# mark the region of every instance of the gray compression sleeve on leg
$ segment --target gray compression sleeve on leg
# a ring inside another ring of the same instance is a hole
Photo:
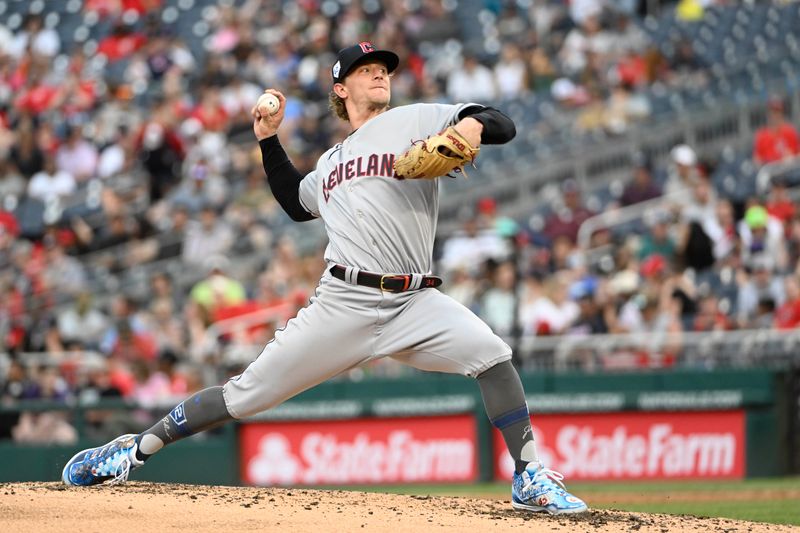
[[[517,372],[510,361],[505,361],[494,366],[477,376],[478,381],[487,414],[492,424],[501,431],[509,451],[515,462],[515,468],[518,473],[522,471],[528,463],[539,462],[532,433],[528,409],[521,381]]]
[[[219,386],[205,389],[198,392],[171,410],[165,417],[139,436],[139,444],[137,452],[137,459],[144,460],[158,451],[164,446],[193,434],[215,428],[233,419],[226,407],[223,395],[223,387]]]

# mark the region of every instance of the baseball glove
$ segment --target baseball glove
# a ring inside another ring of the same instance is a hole
[[[395,159],[393,167],[397,176],[407,179],[432,179],[443,176],[456,172],[464,173],[464,165],[472,163],[479,152],[480,148],[473,148],[455,128],[450,126],[437,135],[433,135],[424,140],[416,142],[403,154]]]

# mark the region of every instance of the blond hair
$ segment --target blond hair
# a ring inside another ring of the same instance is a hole
[[[336,116],[340,119],[346,122],[349,122],[349,115],[345,105],[345,101],[332,90],[331,90],[329,94],[329,109],[333,111]]]

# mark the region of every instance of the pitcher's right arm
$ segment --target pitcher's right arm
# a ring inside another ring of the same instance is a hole
[[[317,218],[300,202],[300,184],[304,177],[291,162],[279,141],[277,134],[278,127],[283,120],[286,100],[284,96],[278,91],[272,89],[265,91],[275,95],[280,100],[280,107],[277,113],[262,115],[255,105],[251,111],[254,120],[253,129],[258,140],[262,155],[262,161],[269,185],[275,198],[292,220],[300,222]]]

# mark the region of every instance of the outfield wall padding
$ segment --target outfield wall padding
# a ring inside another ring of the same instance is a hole
[[[686,370],[594,374],[578,373],[528,373],[522,375],[531,412],[537,414],[596,412],[731,410],[744,409],[746,414],[746,473],[748,477],[790,474],[792,469],[792,422],[791,382],[788,373],[757,369],[708,371]],[[254,419],[259,421],[332,419],[374,417],[420,416],[469,412],[476,416],[479,478],[486,481],[493,477],[492,427],[486,419],[475,379],[443,374],[426,374],[405,379],[368,379],[361,382],[336,381],[325,383]],[[233,485],[240,483],[238,432],[233,424],[210,435],[194,437],[163,450],[135,478],[144,480]],[[17,445],[9,440],[0,440],[0,481],[58,480],[63,463],[79,449],[100,444],[84,438],[74,446]],[[60,409],[71,411],[80,430],[85,408],[130,409],[120,402],[85,407],[68,407],[43,403],[4,405],[0,410],[6,413],[30,410]]]

